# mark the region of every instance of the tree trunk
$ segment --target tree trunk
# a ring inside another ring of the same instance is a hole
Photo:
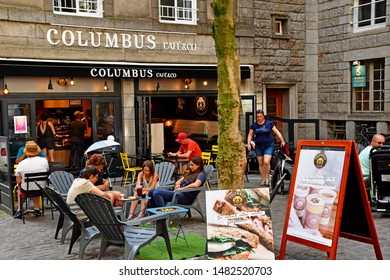
[[[217,68],[218,78],[218,120],[219,124],[218,139],[218,156],[216,162],[218,173],[218,189],[224,189],[243,188],[246,168],[246,154],[242,136],[239,129],[239,116],[241,108],[240,87],[241,80],[240,73],[240,65],[235,34],[234,0],[213,0],[212,5],[214,16],[214,20],[212,28],[212,32],[215,43],[218,64]]]

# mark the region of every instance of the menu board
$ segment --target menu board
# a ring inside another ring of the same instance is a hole
[[[373,245],[377,259],[383,259],[365,187],[355,142],[350,140],[300,140],[297,147],[293,173],[290,184],[290,191],[279,255],[279,259],[284,259],[286,251],[287,241],[293,242],[327,252],[328,259],[336,259],[339,236]]]
[[[334,232],[335,218],[337,211],[341,180],[342,176],[345,156],[345,152],[344,148],[335,148],[321,149],[321,147],[303,147],[300,153],[300,162],[297,171],[293,195],[293,202],[291,206],[287,232],[290,235],[328,246],[332,246],[332,240]]]
[[[270,212],[270,200],[268,188],[254,188],[250,189],[240,189],[209,191],[206,194],[207,226],[207,250],[209,259],[228,260],[244,260],[275,259],[272,223]]]

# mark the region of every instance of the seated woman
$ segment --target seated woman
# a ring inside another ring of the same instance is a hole
[[[159,189],[153,189],[149,192],[149,196],[153,198],[150,201],[152,207],[162,207],[168,202],[172,201],[174,195],[176,190],[180,189],[199,188],[204,184],[205,178],[205,174],[203,164],[203,160],[200,156],[196,156],[190,159],[189,166],[190,171],[175,183],[175,187],[173,191],[169,190]],[[195,192],[187,192],[179,193],[178,198],[178,204],[188,205],[192,203],[198,193],[199,192],[193,191]]]
[[[68,192],[66,203],[71,204],[75,204],[75,200],[76,196],[82,193],[91,193],[99,195],[108,198],[114,206],[113,196],[108,193],[109,192],[104,192],[94,185],[99,177],[99,170],[93,166],[83,168],[83,172],[81,177],[74,180]]]
[[[109,181],[103,178],[102,171],[106,167],[106,163],[102,154],[93,154],[87,162],[86,165],[88,167],[95,167],[99,170],[99,174],[98,179],[94,184],[97,188],[106,193],[110,196],[111,203],[115,206],[121,206],[123,205],[123,201],[118,200],[121,198],[122,193],[118,191],[115,191],[109,190],[110,186]],[[80,172],[80,177],[81,177],[84,170],[83,168]]]
[[[142,188],[142,194],[148,195],[149,191],[155,188],[158,184],[158,175],[155,171],[154,163],[150,160],[146,160],[142,165],[142,171],[138,175],[136,185],[134,190],[134,194],[136,194],[136,188]],[[136,218],[134,214],[139,201],[135,201],[131,203],[131,205],[128,220],[136,219],[144,217],[147,206],[148,200],[141,200],[141,211]]]

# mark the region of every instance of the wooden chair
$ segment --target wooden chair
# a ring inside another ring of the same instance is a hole
[[[120,153],[120,156],[122,164],[123,169],[125,173],[123,177],[125,178],[123,180],[122,178],[123,184],[123,186],[125,189],[128,178],[129,173],[132,173],[132,178],[131,183],[134,183],[135,181],[137,171],[141,171],[142,169],[142,167],[135,167],[137,166],[132,167],[129,162],[129,158],[127,154],[128,153]]]
[[[204,164],[205,165],[206,165],[210,164],[211,160],[211,152],[202,152],[202,157]]]
[[[101,259],[107,247],[111,245],[125,247],[124,256],[125,259],[134,259],[139,250],[150,243],[159,236],[164,238],[169,256],[171,260],[173,259],[167,224],[167,214],[162,214],[154,215],[135,220],[126,223],[119,221],[109,200],[101,196],[89,193],[82,193],[77,196],[75,200],[79,206],[101,233],[101,244],[98,259]],[[139,227],[140,224],[150,223],[151,222],[155,222],[156,228],[151,228]]]

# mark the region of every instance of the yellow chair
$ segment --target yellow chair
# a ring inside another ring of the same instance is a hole
[[[120,153],[120,157],[122,162],[123,169],[125,173],[124,176],[124,181],[122,178],[123,183],[123,187],[126,188],[126,185],[129,173],[131,172],[132,174],[132,183],[136,182],[135,181],[137,171],[141,171],[142,169],[142,167],[138,167],[134,166],[135,167],[130,166],[129,159],[127,153]]]
[[[218,145],[212,145],[212,149],[211,153],[212,153],[211,157],[210,164],[213,164],[215,167],[215,163],[218,152]]]
[[[204,165],[208,165],[210,163],[211,159],[211,152],[202,152],[202,157],[204,164]]]

